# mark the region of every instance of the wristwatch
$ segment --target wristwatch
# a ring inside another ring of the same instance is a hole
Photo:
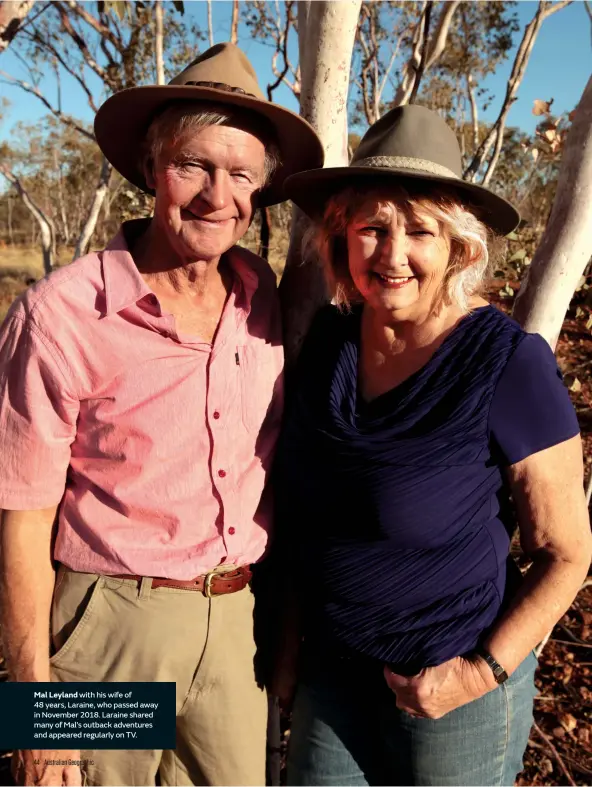
[[[479,645],[475,650],[475,653],[485,661],[491,669],[497,683],[501,685],[503,683],[507,680],[509,676],[503,667],[495,660],[491,654]]]

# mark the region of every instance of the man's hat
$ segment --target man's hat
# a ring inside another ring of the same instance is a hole
[[[417,105],[406,105],[392,109],[371,126],[362,139],[349,166],[303,171],[288,178],[284,187],[286,196],[294,201],[304,212],[313,217],[322,216],[329,197],[354,184],[362,184],[367,188],[381,187],[402,180],[418,179],[450,186],[463,195],[470,204],[478,210],[479,218],[496,232],[504,235],[515,229],[520,221],[520,214],[509,202],[484,187],[463,181],[460,148],[455,134],[438,113]]]
[[[311,126],[300,116],[266,99],[259,87],[254,69],[244,53],[232,43],[221,43],[212,47],[198,57],[167,85],[134,87],[120,91],[105,101],[96,114],[94,126],[96,139],[103,153],[110,162],[124,177],[144,191],[153,193],[146,183],[142,168],[141,153],[147,130],[154,117],[171,101],[184,100],[190,101],[201,100],[242,107],[263,116],[275,130],[282,162],[268,186],[261,192],[259,205],[271,205],[285,200],[282,185],[287,176],[305,169],[322,167],[324,156],[322,143]]]

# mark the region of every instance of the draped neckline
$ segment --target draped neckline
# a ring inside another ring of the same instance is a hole
[[[363,399],[359,383],[359,368],[361,345],[361,323],[363,306],[352,309],[340,355],[341,381],[336,392],[334,385],[331,397],[333,416],[338,424],[349,432],[352,428],[356,431],[374,431],[373,426],[384,425],[385,417],[388,421],[398,410],[406,405],[418,387],[422,386],[437,370],[441,362],[465,336],[468,327],[472,325],[479,315],[495,311],[495,307],[489,304],[476,308],[461,318],[430,357],[421,367],[399,383],[368,402]]]

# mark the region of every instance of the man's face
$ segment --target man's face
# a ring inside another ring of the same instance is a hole
[[[246,232],[252,219],[256,193],[264,183],[265,149],[260,139],[248,131],[232,126],[210,126],[196,131],[190,131],[174,145],[164,149],[158,161],[154,163],[150,186],[155,189],[156,197],[154,216],[159,229],[164,233],[170,246],[182,258],[189,261],[216,259],[235,244]]]

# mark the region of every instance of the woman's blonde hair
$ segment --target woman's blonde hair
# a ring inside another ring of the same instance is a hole
[[[375,207],[379,209],[393,202],[409,216],[419,209],[436,220],[450,242],[449,264],[443,281],[442,297],[465,313],[470,312],[469,299],[480,291],[489,272],[494,249],[496,256],[501,252],[500,239],[478,218],[477,212],[451,188],[413,181],[384,188],[349,187],[330,198],[322,218],[313,224],[305,234],[303,245],[305,257],[315,256],[322,263],[333,302],[343,310],[348,310],[352,304],[363,302],[363,298],[355,286],[350,274],[346,236],[347,228],[362,203],[375,198]]]

